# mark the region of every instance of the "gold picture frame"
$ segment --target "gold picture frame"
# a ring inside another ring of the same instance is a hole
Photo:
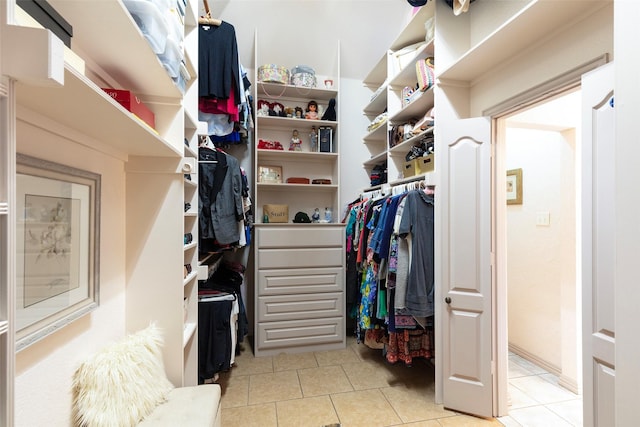
[[[282,183],[283,181],[282,166],[270,166],[264,165],[262,166],[258,166],[258,182],[261,183],[275,184],[276,183]]]
[[[520,205],[523,203],[522,168],[507,170],[506,183],[506,199],[508,205]]]

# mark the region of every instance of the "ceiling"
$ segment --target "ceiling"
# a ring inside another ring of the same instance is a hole
[[[340,44],[341,77],[362,80],[373,66],[382,58],[389,46],[409,19],[413,8],[406,0],[229,0],[216,1],[208,0],[212,16],[229,22],[235,27],[240,60],[245,68],[254,69],[255,35],[257,30],[261,58],[278,58],[279,64],[290,68],[299,64],[307,64],[315,68],[321,75],[322,58],[334,58],[338,40]],[[201,14],[205,14],[201,0]],[[276,62],[263,59],[264,63]]]

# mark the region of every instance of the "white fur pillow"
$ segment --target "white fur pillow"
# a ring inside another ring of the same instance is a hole
[[[73,406],[74,425],[90,427],[117,427],[134,426],[153,411],[156,406],[165,401],[173,386],[166,377],[162,356],[163,337],[160,330],[153,324],[147,328],[129,336],[121,342],[112,344],[92,356],[79,367],[73,378]]]

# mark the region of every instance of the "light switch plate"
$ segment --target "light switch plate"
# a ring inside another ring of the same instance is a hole
[[[536,215],[536,225],[539,226],[549,226],[550,224],[550,212],[548,211],[543,211],[541,212],[537,212]]]

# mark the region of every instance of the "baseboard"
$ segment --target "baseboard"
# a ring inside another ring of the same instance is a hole
[[[563,375],[559,375],[559,380],[558,384],[563,387],[577,395],[580,395],[581,393],[580,389],[576,380],[573,379]]]
[[[514,344],[508,343],[508,348],[511,352],[534,364],[559,377],[561,377],[562,373],[560,368],[544,360],[522,348]]]

